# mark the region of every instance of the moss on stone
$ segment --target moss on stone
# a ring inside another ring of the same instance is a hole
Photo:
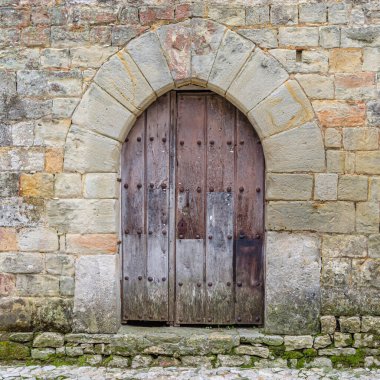
[[[356,368],[365,366],[364,365],[364,360],[365,356],[366,356],[364,351],[360,349],[357,349],[355,354],[353,355],[334,355],[330,357],[334,367],[338,365],[342,365],[344,367]]]
[[[304,357],[303,353],[299,351],[287,351],[283,353],[282,358],[286,360],[291,359],[299,359]]]
[[[25,359],[30,357],[30,348],[22,344],[14,342],[2,341],[0,343],[0,360],[18,360]]]
[[[282,344],[281,346],[271,346],[270,349],[270,353],[277,358],[281,358],[284,355],[285,351],[285,345]]]
[[[304,349],[303,352],[304,356],[310,358],[312,358],[318,356],[317,350],[313,348],[307,348],[309,349]]]

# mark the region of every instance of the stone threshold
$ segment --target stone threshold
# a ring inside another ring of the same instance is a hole
[[[68,364],[137,368],[155,366],[179,366],[212,368],[221,367],[267,368],[272,367],[292,368],[313,367],[380,367],[380,342],[379,335],[370,332],[344,333],[338,331],[323,334],[298,336],[265,334],[261,328],[159,327],[147,327],[123,325],[116,334],[98,334],[76,333],[61,334],[54,332],[33,333],[23,332],[12,333],[8,332],[0,333],[0,361],[5,362],[21,360],[30,364],[48,363],[57,365]]]

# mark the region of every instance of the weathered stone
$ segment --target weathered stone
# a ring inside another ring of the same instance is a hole
[[[369,202],[359,202],[356,206],[356,231],[364,233],[378,233],[379,231],[380,214],[379,203]]]
[[[16,284],[17,291],[20,296],[37,296],[41,297],[48,296],[59,296],[59,279],[54,276],[37,274],[18,274]]]
[[[93,47],[76,47],[70,49],[71,65],[75,67],[92,67],[97,68],[101,66],[105,60],[117,51],[117,47],[105,46],[99,46],[95,48]]]
[[[55,355],[56,351],[54,348],[36,348],[31,350],[31,355],[32,359],[42,360],[46,360]]]
[[[117,177],[116,173],[91,173],[85,175],[83,180],[84,184],[83,193],[85,198],[117,198],[118,196],[120,185],[117,181]]]
[[[77,173],[60,173],[55,176],[54,195],[59,198],[76,198],[80,197],[82,190],[82,186],[81,175]]]
[[[356,169],[358,173],[369,174],[380,174],[380,152],[378,151],[369,151],[367,152],[357,152],[356,155]]]
[[[308,47],[313,47],[318,46],[319,38],[319,31],[317,27],[280,27],[278,36],[279,40],[279,45],[285,46]]]
[[[219,354],[217,358],[217,366],[226,367],[238,367],[250,364],[250,356],[246,355],[242,356],[238,355],[223,355]]]
[[[290,351],[308,348],[311,348],[313,345],[313,337],[308,335],[304,335],[306,336],[285,336],[284,339],[284,344],[286,348],[286,351]]]
[[[78,357],[83,355],[83,349],[80,347],[72,347],[66,346],[65,351],[67,356],[70,357]]]
[[[118,329],[120,325],[120,291],[118,281],[113,280],[118,277],[119,264],[117,256],[97,255],[99,256],[83,256],[78,259],[76,265],[76,282],[74,302],[74,317],[73,321],[75,331],[83,331],[93,333],[101,332],[108,333],[115,333]]]
[[[302,201],[284,202],[286,201],[271,201],[267,207],[267,228],[274,230],[305,230],[325,232],[348,233],[353,232],[355,228],[355,208],[353,202],[338,202],[318,203]]]
[[[324,348],[332,344],[332,339],[331,341],[330,335],[326,334],[327,335],[323,335],[315,337],[313,347],[316,349]]]
[[[354,336],[354,342],[353,346],[356,348],[361,348],[365,347],[374,348],[378,348],[380,347],[380,343],[379,336],[377,335],[369,334],[365,334],[355,333]],[[380,352],[378,351],[378,349],[376,353]]]
[[[302,23],[321,23],[326,22],[327,12],[326,5],[322,3],[317,3],[309,4],[305,3],[307,4],[300,4],[299,9],[299,21]]]
[[[256,128],[257,133],[261,139],[304,124],[312,119],[314,115],[310,103],[303,92],[301,88],[296,81],[288,81],[281,86],[255,107],[248,113],[248,118]]]
[[[368,244],[368,253],[369,257],[374,258],[380,258],[380,234],[375,234],[377,235],[372,235],[369,237]]]
[[[326,156],[327,168],[328,172],[343,173],[345,170],[345,156],[346,158],[345,152],[341,151],[333,150],[329,150],[326,152]]]
[[[341,347],[346,347],[351,346],[351,345],[353,341],[351,334],[346,334],[339,332],[335,332],[334,335],[334,346],[338,348]]]
[[[30,348],[20,343],[1,341],[0,344],[0,360],[24,360],[30,357]]]
[[[6,172],[0,172],[0,197],[9,197],[16,196],[18,195],[19,187],[19,175],[18,173]]]
[[[94,254],[101,253],[99,254],[116,253],[117,251],[117,236],[114,234],[76,234],[66,234],[66,250],[68,253],[83,254]]]
[[[318,357],[313,359],[308,363],[305,363],[305,367],[308,368],[332,368],[333,366],[332,362],[330,359],[322,357]]]
[[[13,228],[0,228],[0,250],[1,252],[8,251],[16,251],[18,246],[17,241],[17,237],[16,230]]]
[[[320,35],[319,42],[322,47],[327,48],[338,48],[340,45],[340,28],[335,26],[324,26],[320,28]]]
[[[335,74],[335,95],[336,99],[359,100],[373,99],[377,97],[376,93],[375,80],[375,73],[367,72],[369,73],[342,74]]]
[[[108,362],[108,366],[113,367],[121,368],[125,368],[130,366],[130,359],[122,356],[113,355],[111,360]]]
[[[32,306],[30,300],[24,298],[12,297],[0,297],[0,326],[2,330],[8,331],[27,330],[31,330]]]
[[[367,256],[367,239],[365,236],[357,235],[324,235],[323,239],[322,250],[322,257],[363,257]]]
[[[332,334],[335,332],[336,328],[336,320],[335,316],[321,316],[320,320],[321,324],[321,333],[324,334]]]
[[[341,47],[369,47],[373,46],[376,47],[380,45],[380,26],[376,25],[371,25],[369,26],[365,26],[346,28],[342,28],[341,35]]]
[[[199,356],[182,356],[181,359],[181,365],[188,367],[206,368],[210,369],[213,368],[213,362],[215,359],[214,355],[213,357],[205,356],[207,357]],[[132,363],[132,369],[133,367],[133,361]],[[132,360],[134,361],[136,357]]]
[[[244,112],[248,112],[259,103],[274,90],[287,80],[288,74],[272,57],[257,49],[250,57],[242,69],[232,83],[227,92],[227,99],[229,99]]]
[[[377,150],[379,146],[379,133],[377,128],[369,128],[362,127],[358,128],[343,128],[343,145],[346,150],[350,150],[354,151],[359,150]]]
[[[51,254],[45,256],[46,272],[50,274],[59,275],[70,275],[70,276],[74,275],[74,263],[75,259],[71,256],[58,254]]]
[[[16,285],[16,276],[13,274],[2,273],[1,275],[0,273],[0,296],[2,297],[6,297],[15,295]]]
[[[239,29],[238,32],[240,34],[262,48],[274,48],[278,47],[278,43],[277,38],[278,32],[275,30],[269,29],[271,30],[265,29]]]
[[[267,237],[267,245],[266,266],[267,270],[266,291],[266,319],[265,330],[271,333],[295,333],[299,334],[315,331],[319,328],[318,318],[320,306],[319,302],[319,272],[320,268],[319,249],[319,239],[313,235],[308,235],[268,232]],[[292,275],[290,278],[287,268],[290,263],[292,270]],[[292,298],[292,304],[286,301]]]
[[[145,77],[150,85],[157,94],[157,95],[161,95],[174,87],[174,84],[166,61],[163,55],[159,41],[155,33],[147,33],[129,43],[126,49]]]
[[[245,10],[241,7],[228,7],[222,6],[224,7],[213,6],[215,7],[210,8],[208,16],[212,19],[219,22],[223,23],[227,25],[236,26],[245,24]]]
[[[350,9],[351,8],[349,4],[337,3],[339,4],[333,4],[329,5],[328,10],[328,16],[329,22],[336,24],[344,24],[348,22],[349,13]]]
[[[255,330],[249,329],[238,329],[238,331],[240,338],[240,342],[242,343],[259,344],[263,344],[271,346],[280,346],[284,343],[284,338],[281,336],[264,334]]]
[[[63,148],[47,148],[45,152],[45,171],[48,173],[58,173],[62,172],[63,166]]]
[[[43,49],[41,53],[41,63],[42,67],[51,68],[68,68],[70,64],[70,54],[69,49],[60,49],[46,48],[48,49]]]
[[[283,132],[265,139],[263,145],[266,161],[266,166],[268,171],[281,172],[287,172],[306,171],[319,172],[324,171],[325,163],[325,156],[322,137],[319,127],[314,123],[308,123],[298,128]]]
[[[359,49],[346,49],[340,48],[331,50],[330,55],[330,72],[353,72],[360,71],[362,64],[362,51]]]
[[[14,273],[38,273],[42,272],[44,268],[43,261],[43,257],[38,254],[10,253],[4,253],[0,255],[0,266],[3,272]]]
[[[20,250],[25,251],[50,252],[58,250],[58,238],[57,234],[54,230],[47,228],[40,227],[36,229],[25,229],[20,232],[18,237]]]
[[[73,277],[65,276],[61,276],[60,279],[59,287],[60,295],[63,296],[67,296],[71,297],[74,296],[75,284],[74,279]]]
[[[64,344],[64,337],[62,334],[51,332],[45,332],[35,336],[33,343],[33,347],[37,347],[42,348],[49,347],[53,348],[62,347]]]
[[[152,365],[153,359],[151,356],[147,355],[136,355],[132,360],[131,364],[131,368],[146,368]],[[182,364],[186,366],[186,363],[183,363],[183,360],[186,357],[182,358],[181,359]]]
[[[117,218],[116,203],[114,200],[100,200],[78,199],[54,200],[47,202],[47,213],[50,226],[57,228],[60,232],[79,233],[110,233],[115,232]]]
[[[366,201],[368,196],[368,177],[364,176],[352,175],[345,175],[339,177],[338,192],[338,199],[341,200]]]
[[[337,195],[338,175],[334,173],[322,173],[315,175],[315,180],[314,199],[319,200],[337,200]]]
[[[321,356],[338,356],[342,355],[344,356],[355,355],[356,351],[355,348],[324,348],[326,349],[322,349],[318,350],[318,354]]]
[[[380,317],[372,316],[363,316],[362,318],[361,327],[361,331],[364,332],[372,333],[376,334],[380,334]]]
[[[332,78],[330,77],[317,74],[297,74],[295,77],[299,82],[302,87],[308,96],[308,97],[316,99],[334,99],[334,83]]]
[[[70,125],[70,120],[58,120],[42,119],[36,123],[34,145],[40,145],[56,147],[61,147],[64,145],[65,141]]]
[[[20,177],[20,195],[27,197],[37,197],[48,198],[52,197],[53,193],[53,176],[50,174],[42,173],[30,174],[26,174],[22,173]]]
[[[235,348],[235,353],[239,355],[246,355],[255,356],[263,358],[268,358],[269,356],[269,350],[267,347],[259,346],[240,345],[239,347]]]
[[[331,287],[348,286],[351,281],[352,269],[351,263],[351,259],[347,258],[336,258],[332,259],[323,257],[322,262],[323,263],[322,268],[321,279],[323,286],[327,287]]]
[[[312,175],[304,174],[282,174],[268,173],[266,177],[266,200],[310,200],[312,196],[313,183],[313,179]]]
[[[0,53],[0,68],[8,69],[13,70],[18,70],[38,68],[40,56],[40,49],[36,48],[25,49],[21,48],[11,48],[10,50],[8,46],[8,49],[3,49]]]
[[[377,48],[364,48],[363,51],[363,70],[366,71],[380,71],[380,49],[379,47]]]
[[[32,122],[18,122],[20,123],[13,124],[11,129],[12,137],[12,142],[14,146],[31,146],[33,145],[34,137],[34,123]]]
[[[297,24],[298,22],[298,9],[297,5],[272,5],[270,9],[270,19],[272,23],[272,24],[276,25],[281,24],[290,25]]]
[[[3,171],[42,171],[44,167],[44,155],[43,151],[39,148],[26,148],[22,147],[8,148],[0,148],[0,166]]]
[[[12,144],[12,140],[11,125],[0,124],[1,129],[0,130],[0,146],[11,146]],[[2,109],[1,102],[0,105],[0,111],[4,111]]]
[[[378,177],[372,176],[374,177],[369,177],[369,200],[376,201],[380,201],[380,177]]]
[[[259,5],[255,6],[248,6],[246,9],[246,24],[249,25],[260,25],[264,24],[269,23],[269,6],[267,5]]]
[[[219,93],[224,94],[239,71],[246,61],[254,47],[253,43],[228,30],[222,40],[215,59],[208,81],[208,87],[212,90]]]
[[[35,335],[31,332],[18,332],[16,333],[11,333],[9,337],[9,338],[11,341],[24,343],[29,342],[33,340],[33,335]]]
[[[52,116],[58,118],[66,118],[71,117],[73,112],[75,108],[79,102],[79,98],[55,98],[53,99],[52,110]]]
[[[114,140],[81,128],[77,126],[72,126],[67,137],[64,166],[66,171],[76,171],[81,173],[88,172],[117,172],[119,164],[120,150],[120,143]]]

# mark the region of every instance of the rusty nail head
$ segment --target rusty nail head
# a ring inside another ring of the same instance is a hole
[[[212,239],[212,235],[209,235],[208,238],[209,239],[211,240]]]
[[[166,281],[166,277],[162,277],[162,282],[165,282]]]
[[[227,286],[231,286],[231,282],[227,282]]]
[[[213,192],[214,191],[214,187],[210,187],[209,190],[211,192]]]
[[[184,283],[180,282],[177,284],[181,287],[183,284]]]
[[[124,185],[125,190],[126,189],[128,189],[128,184],[126,182]]]
[[[260,186],[259,188],[258,186],[256,189],[256,193],[257,191],[259,193],[261,190]]]
[[[237,282],[237,286],[239,287],[242,287],[242,282]]]
[[[231,192],[232,190],[230,186],[228,187],[227,188],[227,192]]]
[[[211,287],[212,286],[212,282],[208,282],[208,286]]]
[[[184,145],[184,141],[181,140],[180,143],[181,147],[182,146]]]
[[[166,137],[163,137],[162,140],[162,142],[166,143],[165,142],[167,141]]]
[[[197,192],[200,193],[201,191],[201,187],[198,186],[197,188]]]
[[[137,137],[137,141],[140,142],[141,141],[141,137]]]
[[[123,278],[127,281],[130,279],[128,278],[130,277],[126,276]]]
[[[150,138],[150,141],[153,141],[154,139],[154,137],[152,135]]]
[[[138,276],[138,280],[142,280],[142,276],[140,276],[142,275]]]
[[[125,231],[125,234],[129,234],[129,229],[125,229],[124,233]]]
[[[201,140],[198,140],[197,143],[199,145],[201,145]]]
[[[152,277],[148,277],[148,281],[151,282],[153,281],[153,278]]]
[[[239,189],[240,192],[243,192],[244,191],[244,187],[241,186]]]
[[[167,231],[166,230],[162,230],[162,234],[165,235],[167,234]]]

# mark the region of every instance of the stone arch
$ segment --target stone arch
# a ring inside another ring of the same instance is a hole
[[[93,173],[118,173],[121,145],[140,114],[161,95],[170,90],[190,83],[205,87],[225,97],[246,114],[257,132],[263,144],[267,173],[288,173],[325,172],[325,151],[321,132],[309,100],[296,80],[292,79],[278,61],[248,40],[224,26],[212,21],[195,18],[174,24],[163,25],[134,39],[101,66],[72,116],[72,123],[66,141],[64,160],[64,172]],[[99,256],[78,259],[74,303],[74,327],[75,331],[100,332],[116,332],[120,324],[120,286],[117,276],[119,266],[117,257]],[[309,332],[317,329],[319,310],[319,269],[318,244],[312,236],[305,238],[292,237],[294,243],[308,248],[298,247],[298,251],[307,256],[307,250],[312,253],[302,260],[310,262],[311,274],[307,273],[294,280],[295,288],[287,292],[298,302],[293,310],[289,305],[291,301],[282,295],[274,296],[278,291],[275,286],[267,288],[267,298],[271,296],[271,308],[266,309],[266,326],[268,331],[295,333]],[[118,233],[117,202],[102,200],[82,200],[88,202],[94,220],[89,221],[90,226],[104,215],[114,215],[114,228],[111,222],[99,231]],[[68,221],[77,226],[75,231],[80,232],[80,224],[86,233],[88,214],[82,216],[81,204],[79,199],[77,208],[69,211]],[[48,212],[52,224],[58,212],[66,212],[65,202],[58,201]],[[91,266],[98,274],[99,280],[96,286],[93,276],[85,275]],[[287,320],[288,328],[282,330],[278,325],[280,308],[282,321]],[[267,240],[267,264],[270,257],[269,244],[276,246],[271,236]],[[267,221],[267,229],[271,230],[271,219]],[[311,293],[314,297],[312,301],[305,301]]]

